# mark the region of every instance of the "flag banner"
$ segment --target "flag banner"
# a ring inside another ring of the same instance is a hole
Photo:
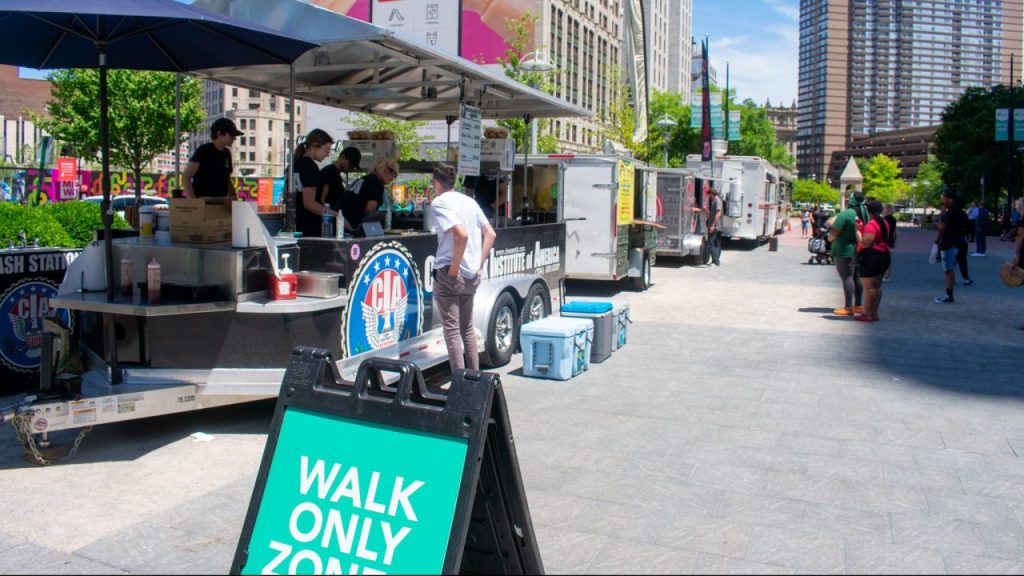
[[[737,141],[741,140],[740,130],[741,116],[741,111],[730,111],[728,118],[728,141]]]

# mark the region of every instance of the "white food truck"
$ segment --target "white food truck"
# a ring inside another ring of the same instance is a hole
[[[723,210],[720,228],[723,238],[753,242],[767,241],[782,231],[782,221],[779,217],[784,195],[777,168],[763,158],[755,156],[742,156],[716,155],[711,162],[701,162],[701,155],[688,155],[687,168],[697,171],[700,175],[713,181],[718,192],[724,195]]]

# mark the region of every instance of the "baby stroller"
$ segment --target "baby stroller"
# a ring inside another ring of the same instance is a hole
[[[831,242],[828,238],[828,227],[824,225],[827,218],[818,218],[817,221],[823,223],[820,225],[816,225],[813,232],[813,237],[808,240],[808,250],[811,254],[807,264],[835,264],[831,254]]]

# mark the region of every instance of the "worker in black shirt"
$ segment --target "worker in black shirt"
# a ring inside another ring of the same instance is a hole
[[[353,182],[343,193],[335,204],[330,205],[334,208],[339,209],[343,216],[341,223],[346,231],[353,232],[359,227],[367,213],[375,211],[384,203],[385,187],[389,185],[398,177],[399,167],[397,160],[390,158],[380,158],[374,163],[373,167],[369,173]]]
[[[349,174],[360,170],[361,153],[357,148],[349,146],[342,150],[335,161],[329,164],[321,170],[321,175],[323,186],[321,201],[325,206],[331,206],[337,202],[343,191],[349,186]]]
[[[475,189],[473,195],[477,203],[486,216],[490,220],[494,220],[497,215],[504,215],[504,205],[507,200],[508,185],[505,176],[481,176],[475,179],[474,185]]]
[[[231,181],[231,174],[233,170],[230,146],[243,132],[239,131],[233,121],[227,118],[220,118],[212,123],[210,130],[212,141],[198,147],[193,154],[186,168],[183,181],[185,196],[190,198],[207,197],[234,197],[235,193]]]
[[[290,189],[298,193],[296,200],[296,229],[306,237],[320,237],[322,232],[323,214],[326,212],[337,218],[337,212],[320,202],[322,187],[321,173],[318,166],[329,154],[334,139],[323,129],[313,129],[302,143],[298,145],[294,152],[294,172],[298,183]]]

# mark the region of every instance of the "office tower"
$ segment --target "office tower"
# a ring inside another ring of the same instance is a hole
[[[691,58],[692,0],[644,0],[645,29],[647,36],[647,58],[649,87],[664,92],[671,92],[681,94],[685,102],[689,102],[690,76],[689,63]]]
[[[1018,70],[1014,77],[1020,78],[1022,42],[1022,0],[800,0],[798,171],[801,178],[824,178],[832,152],[848,147],[854,135],[869,135],[892,130],[935,125],[941,122],[941,111],[970,87],[1009,83],[1011,54],[1015,55]]]
[[[244,135],[238,137],[232,147],[235,176],[276,177],[284,174],[287,160],[290,155],[286,153],[291,130],[289,98],[270,95],[259,91],[224,84],[216,81],[204,80],[203,105],[206,115],[204,125],[190,137],[190,148],[193,152],[200,145],[210,141],[209,127],[215,119],[226,117],[232,120]],[[296,100],[296,138],[304,137],[306,103]],[[187,163],[187,158],[183,158],[182,171]]]

